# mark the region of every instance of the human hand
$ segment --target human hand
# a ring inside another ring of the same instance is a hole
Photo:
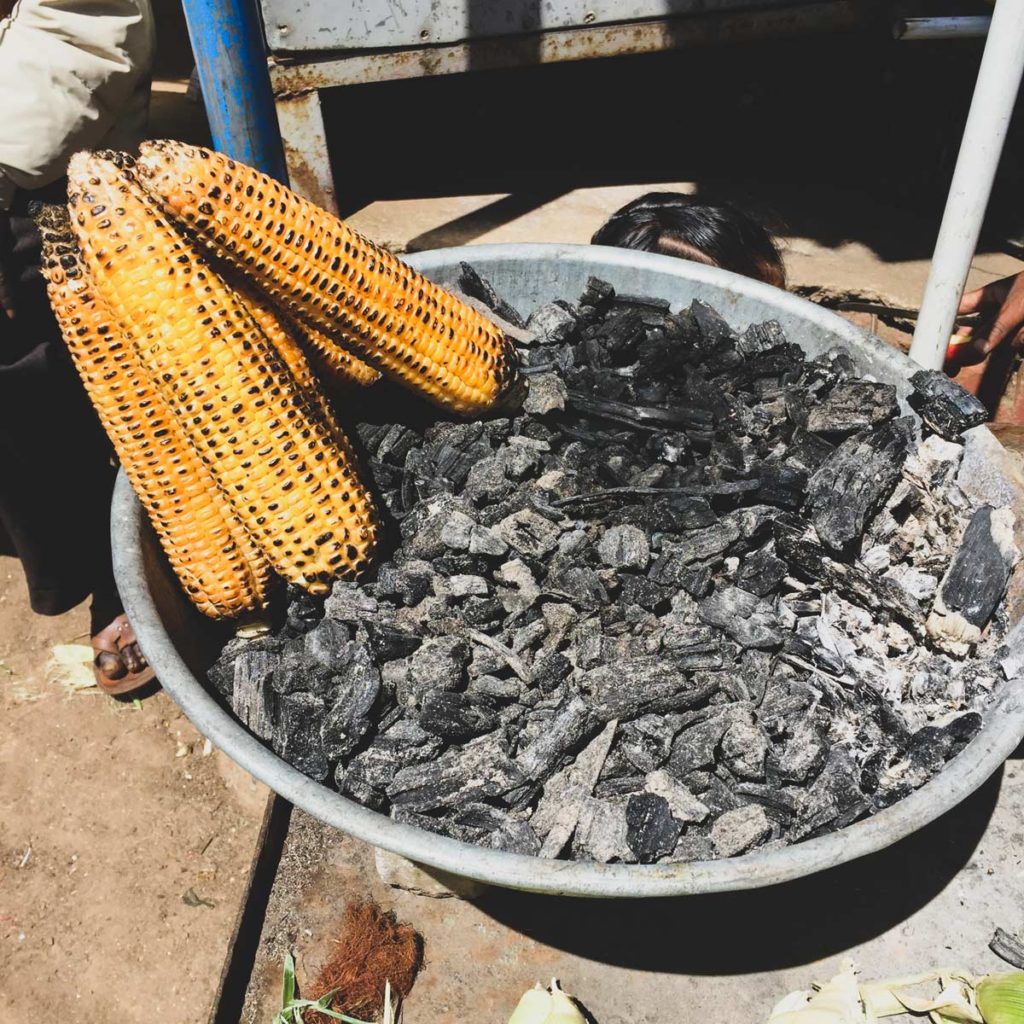
[[[978,324],[961,330],[961,336],[970,337],[970,346],[980,358],[986,356],[1001,344],[1006,343],[1018,349],[1024,341],[1024,272],[991,283],[964,295],[958,309],[959,314],[980,313],[982,318]]]

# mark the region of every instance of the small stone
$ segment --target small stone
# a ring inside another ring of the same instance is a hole
[[[763,806],[759,804],[749,804],[724,813],[717,818],[712,826],[711,837],[716,853],[722,858],[736,856],[746,852],[761,843],[771,835],[772,827]]]
[[[644,570],[650,561],[650,547],[646,534],[636,526],[621,525],[612,527],[605,531],[597,545],[598,553],[604,563],[612,568]]]
[[[647,774],[645,781],[645,788],[648,792],[665,799],[673,818],[682,823],[699,823],[704,821],[710,813],[708,807],[697,798],[686,786],[667,771],[659,770]]]
[[[508,550],[508,544],[489,528],[476,525],[471,530],[468,546],[469,553],[495,557],[503,556]]]

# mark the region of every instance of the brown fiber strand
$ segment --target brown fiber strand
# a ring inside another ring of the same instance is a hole
[[[391,983],[393,1002],[405,997],[411,990],[423,960],[423,940],[411,925],[397,922],[393,913],[386,913],[374,902],[354,901],[346,908],[341,934],[313,989],[314,999],[337,988],[337,994],[331,1005],[334,1010],[365,1020],[377,1020],[382,1012],[386,981]],[[329,1018],[319,1013],[310,1013],[308,1019],[319,1024],[328,1024]]]

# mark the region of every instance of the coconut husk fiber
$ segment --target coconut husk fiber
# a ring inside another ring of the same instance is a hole
[[[338,990],[331,1009],[368,1021],[377,1020],[383,1012],[385,984],[390,981],[393,1003],[407,996],[411,990],[423,961],[423,940],[411,925],[398,922],[394,914],[383,910],[373,901],[352,901],[346,909],[341,933],[328,960],[322,969],[313,988],[315,999],[332,990]],[[310,1014],[311,1019],[327,1024],[328,1018],[321,1014]]]

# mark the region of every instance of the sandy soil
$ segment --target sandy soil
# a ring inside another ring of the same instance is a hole
[[[210,751],[168,698],[159,693],[137,703],[118,703],[93,690],[72,692],[48,664],[54,643],[82,642],[88,621],[84,608],[50,620],[31,615],[19,564],[0,559],[0,814],[0,1023],[34,1020],[45,1002],[47,1019],[89,1024],[151,1022],[191,1024],[206,1018],[247,873],[265,801],[265,790],[216,752]]]

